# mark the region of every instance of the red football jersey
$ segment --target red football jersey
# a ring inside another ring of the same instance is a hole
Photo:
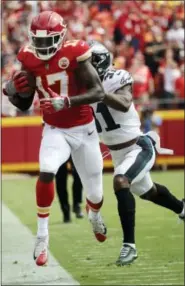
[[[85,92],[85,87],[83,86],[83,82],[77,82],[75,75],[75,70],[78,66],[78,62],[83,61],[91,56],[90,48],[87,43],[81,40],[72,40],[70,41],[66,41],[62,47],[52,58],[47,61],[39,60],[41,59],[36,58],[32,50],[28,45],[22,48],[19,52],[17,56],[18,59],[22,64],[25,69],[31,72],[35,75],[37,84],[37,90],[40,99],[44,97],[49,97],[47,90],[48,86],[54,91],[60,95],[66,95],[70,97],[75,96],[81,94]],[[68,128],[85,124],[90,123],[93,119],[92,108],[88,105],[80,105],[82,106],[71,107],[71,108],[59,111],[53,114],[43,114],[43,120],[47,123],[53,126],[61,128]]]

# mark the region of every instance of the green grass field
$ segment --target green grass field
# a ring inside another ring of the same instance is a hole
[[[143,201],[137,198],[136,225],[136,240],[139,258],[131,266],[121,267],[116,267],[114,263],[120,251],[122,239],[121,230],[117,213],[116,202],[112,189],[112,176],[109,174],[104,174],[104,193],[105,198],[102,212],[108,227],[108,238],[106,242],[101,244],[96,241],[91,231],[91,227],[87,219],[77,220],[74,216],[71,224],[63,225],[58,200],[56,198],[54,202],[50,219],[50,250],[63,267],[71,273],[75,279],[79,281],[81,285],[146,285],[184,285],[184,223],[180,224],[176,215],[168,210],[159,207],[151,203]],[[21,220],[34,234],[36,230],[35,184],[36,177],[24,180],[4,180],[2,183],[2,198],[5,203]],[[167,172],[156,172],[152,173],[154,181],[164,184],[179,198],[184,197],[184,175],[182,171],[169,171]],[[69,187],[71,184],[71,180],[69,180]]]

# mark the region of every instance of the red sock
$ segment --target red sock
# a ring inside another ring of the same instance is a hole
[[[46,183],[43,182],[38,179],[37,181],[36,188],[36,199],[38,212],[37,213],[38,217],[43,217],[41,218],[48,217],[50,212],[50,208],[54,198],[54,182]]]
[[[86,201],[89,208],[93,210],[92,211],[98,212],[103,204],[103,198],[99,203],[95,203],[97,204],[91,202],[91,201],[86,198]]]

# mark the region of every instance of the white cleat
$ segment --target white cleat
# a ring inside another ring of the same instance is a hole
[[[107,236],[106,237],[107,230],[103,220],[101,216],[100,212],[94,212],[86,206],[86,209],[88,214],[88,218],[90,222],[92,225],[93,231],[97,240],[100,242],[104,242],[106,240]]]
[[[48,258],[48,249],[49,235],[41,237],[36,237],[36,239],[34,251],[33,256],[35,261],[38,266],[45,266],[47,264]]]

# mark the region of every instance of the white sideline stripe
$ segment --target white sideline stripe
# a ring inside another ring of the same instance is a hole
[[[79,285],[67,271],[59,265],[59,264],[51,254],[49,254],[49,262],[47,267],[37,267],[34,262],[33,257],[34,238],[30,230],[20,222],[20,220],[2,203],[2,285]]]

